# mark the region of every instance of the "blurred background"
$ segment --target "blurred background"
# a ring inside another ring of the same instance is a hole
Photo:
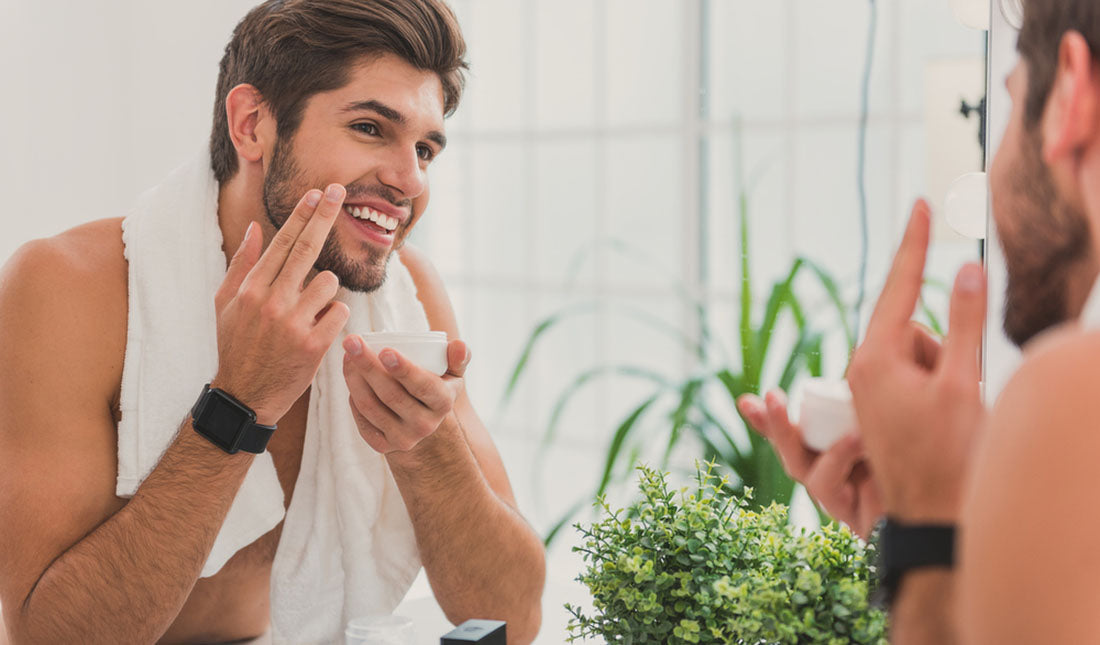
[[[580,570],[568,549],[576,541],[568,521],[582,520],[597,488],[618,496],[636,458],[681,472],[705,457],[742,469],[736,478],[780,499],[792,493],[737,418],[730,396],[748,388],[798,384],[811,374],[842,376],[849,346],[865,322],[914,199],[925,195],[938,210],[953,179],[982,167],[980,104],[985,94],[985,33],[961,26],[943,0],[452,0],[469,44],[470,75],[464,100],[447,127],[451,145],[431,167],[432,203],[413,241],[427,251],[444,276],[473,356],[468,389],[504,456],[523,512],[543,536],[566,524],[550,546],[550,579],[564,585]],[[56,234],[86,220],[124,215],[137,195],[207,144],[218,59],[233,27],[254,1],[0,0],[0,171],[5,207],[0,215],[0,262],[28,239]],[[979,242],[955,234],[937,217],[923,320],[945,325],[946,287],[962,262],[979,259]],[[813,508],[796,497],[809,523]],[[546,615],[547,625],[564,624],[566,618]]]

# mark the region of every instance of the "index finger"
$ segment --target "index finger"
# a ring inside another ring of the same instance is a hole
[[[290,250],[285,263],[273,282],[288,285],[296,291],[300,289],[307,275],[314,265],[341,210],[347,190],[340,184],[330,184],[326,189],[323,199]]]
[[[264,285],[270,285],[274,280],[283,266],[295,242],[312,217],[322,199],[321,190],[313,189],[306,192],[297,204],[291,214],[284,223],[252,269],[249,276],[250,280],[258,280]]]
[[[913,207],[907,227],[886,281],[868,325],[867,339],[881,335],[900,334],[904,332],[913,314],[920,295],[930,232],[930,210],[926,202],[918,199]]]

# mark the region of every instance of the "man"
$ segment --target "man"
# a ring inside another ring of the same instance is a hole
[[[928,239],[928,211],[922,203],[916,207],[866,335],[850,366],[849,376],[862,439],[845,440],[821,456],[807,451],[786,416],[781,393],[741,401],[742,412],[773,442],[792,475],[802,480],[828,510],[866,537],[875,519],[885,514],[897,527],[958,527],[956,564],[913,568],[903,574],[892,607],[892,643],[1085,643],[1100,640],[1100,626],[1095,609],[1095,582],[1100,572],[1100,521],[1094,512],[1094,462],[1100,448],[1100,400],[1095,394],[1100,353],[1100,285],[1095,285],[1100,225],[1100,6],[1090,0],[1027,0],[1018,45],[1022,60],[1006,81],[1014,109],[990,173],[994,215],[1005,253],[1009,279],[1004,324],[1007,335],[1025,350],[1025,360],[988,414],[979,400],[977,357],[985,308],[985,286],[979,267],[970,264],[960,271],[951,298],[951,329],[941,348],[910,320],[918,297]]]
[[[458,338],[456,320],[440,278],[427,259],[403,243],[428,203],[428,166],[445,145],[444,117],[453,111],[461,93],[465,46],[454,16],[441,0],[272,0],[252,10],[238,26],[221,62],[210,147],[216,190],[216,218],[228,267],[213,302],[184,302],[182,306],[215,308],[217,367],[208,392],[200,381],[177,383],[204,401],[235,401],[254,413],[255,428],[278,426],[267,445],[288,505],[296,488],[315,373],[326,352],[342,343],[347,396],[340,401],[366,444],[385,457],[415,532],[416,546],[440,605],[454,623],[475,617],[507,620],[509,642],[530,642],[538,630],[545,557],[540,541],[519,514],[500,457],[467,398],[462,377],[470,353],[459,340],[448,346],[449,372],[442,378],[417,367],[391,349],[375,355],[357,335],[342,333],[350,307],[335,299],[339,285],[353,292],[376,292],[393,271],[407,271],[430,327]],[[121,219],[92,222],[18,250],[0,276],[0,602],[12,643],[101,642],[115,643],[228,641],[256,637],[268,630],[271,571],[283,524],[240,550],[212,577],[198,578],[254,456],[226,450],[180,408],[178,433],[129,501],[116,496],[121,388],[128,345],[128,266]]]

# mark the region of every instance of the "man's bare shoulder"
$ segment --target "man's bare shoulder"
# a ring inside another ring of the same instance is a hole
[[[448,332],[453,337],[457,337],[458,333],[457,319],[441,276],[426,254],[411,245],[406,244],[399,253],[399,257],[410,274],[417,289],[418,298],[424,308],[432,329]]]
[[[1083,511],[1095,505],[1096,464],[1100,443],[1100,331],[1067,326],[1047,335],[1025,351],[1025,360],[997,400],[975,456],[962,518],[961,561],[965,562],[960,580],[960,603],[967,617],[968,636],[975,642],[1087,642],[1096,635],[1091,626],[1079,631],[1100,567],[1095,545],[1100,538],[1100,515]]]
[[[1025,350],[1023,361],[998,398],[991,414],[991,429],[986,439],[1000,445],[1006,442],[1043,443],[1058,440],[1095,440],[1100,448],[1100,434],[1091,427],[1100,422],[1100,349],[1100,330],[1086,330],[1075,324],[1065,326],[1038,339]]]
[[[20,247],[0,270],[0,350],[6,365],[18,365],[33,372],[45,369],[67,372],[74,385],[106,387],[120,372],[125,345],[127,302],[127,263],[123,254],[120,219],[108,219],[85,224],[50,238],[31,241]]]

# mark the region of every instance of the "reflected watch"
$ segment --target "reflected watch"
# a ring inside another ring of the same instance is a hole
[[[878,536],[878,569],[879,579],[873,602],[880,607],[889,608],[896,597],[903,577],[910,570],[921,568],[950,568],[954,567],[956,528],[953,524],[906,524],[888,516],[880,526]]]
[[[252,409],[222,389],[212,387],[208,382],[191,410],[192,426],[196,432],[227,453],[232,454],[242,451],[256,454],[263,453],[270,438],[276,429],[276,425],[267,426],[256,422],[256,414]]]

